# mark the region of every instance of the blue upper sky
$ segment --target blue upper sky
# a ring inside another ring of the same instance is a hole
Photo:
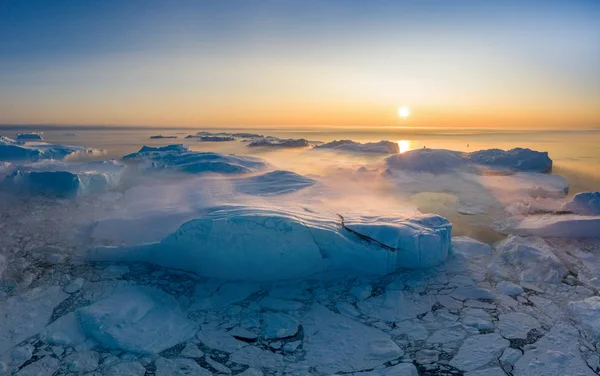
[[[389,125],[398,105],[412,106],[416,125],[478,124],[496,121],[514,125],[551,123],[553,119],[585,126],[599,124],[600,88],[600,1],[315,1],[309,0],[225,1],[100,1],[78,0],[48,1],[6,0],[0,3],[0,123],[149,124],[197,125],[206,124],[338,124]]]

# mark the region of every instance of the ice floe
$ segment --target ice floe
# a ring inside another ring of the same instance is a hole
[[[252,141],[247,144],[248,147],[255,147],[278,148],[296,148],[307,147],[311,144],[305,139],[282,139],[274,137],[265,137],[260,139],[256,139]]]
[[[135,288],[117,292],[109,297],[86,307],[79,309],[78,313],[83,331],[107,348],[124,350],[137,353],[150,354],[155,354],[195,336],[198,327],[192,322],[179,315],[176,301],[170,296],[159,290]]]

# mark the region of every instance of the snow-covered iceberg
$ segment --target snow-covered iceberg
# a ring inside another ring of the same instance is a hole
[[[16,141],[7,137],[0,136],[0,160],[6,161],[25,160],[34,161],[44,159],[62,159],[74,155],[100,154],[104,153],[100,150],[77,146],[51,144],[44,142],[26,142]]]
[[[561,207],[561,211],[584,215],[600,215],[600,192],[582,192],[576,194],[571,200],[567,202]]]
[[[96,261],[144,261],[167,267],[188,270],[209,277],[238,280],[271,280],[295,278],[329,270],[346,270],[367,274],[385,274],[401,268],[422,268],[436,265],[446,260],[451,246],[451,224],[444,218],[434,215],[423,215],[403,219],[376,217],[356,217],[343,219],[305,212],[295,212],[273,208],[234,206],[223,206],[209,209],[203,216],[185,223],[175,232],[165,238],[161,242],[131,247],[99,247],[90,250],[89,259]]]
[[[247,194],[263,196],[278,195],[294,192],[310,186],[314,185],[317,181],[289,171],[278,170],[263,174],[246,178],[236,180],[236,187],[239,192]]]
[[[132,161],[137,162],[145,169],[171,170],[194,174],[207,173],[220,173],[225,174],[257,172],[264,168],[268,165],[263,159],[247,156],[228,155],[224,154],[209,152],[201,152],[191,151],[187,146],[180,144],[175,144],[162,147],[156,147],[144,146],[138,152],[127,155],[122,158],[126,161]]]
[[[0,184],[1,190],[22,194],[69,198],[80,195],[95,194],[103,192],[116,186],[119,182],[124,166],[115,160],[71,164],[62,162],[44,161],[18,167],[13,173],[6,176]]]
[[[329,149],[352,152],[363,153],[395,154],[400,152],[398,143],[389,141],[385,141],[362,143],[350,140],[336,140],[334,141],[315,146],[315,148],[322,149]]]
[[[497,172],[550,172],[552,168],[552,162],[547,153],[524,148],[517,148],[506,151],[498,149],[489,149],[466,153],[442,149],[430,149],[424,148],[409,151],[388,157],[386,161],[387,167],[393,170],[409,170],[436,173],[450,172],[460,168],[468,167],[478,169],[491,169]]]
[[[22,141],[32,140],[39,141],[43,140],[41,132],[30,132],[28,133],[18,133],[16,137],[17,140]]]

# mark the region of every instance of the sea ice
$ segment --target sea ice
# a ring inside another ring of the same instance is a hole
[[[433,266],[444,261],[450,248],[451,224],[443,218],[433,215],[424,215],[405,219],[361,217],[347,219],[341,224],[338,218],[326,217],[311,213],[286,211],[273,208],[224,206],[208,209],[203,217],[189,221],[159,243],[129,247],[100,247],[89,250],[89,260],[106,261],[145,261],[168,267],[189,270],[204,276],[226,279],[274,280],[296,278],[328,270],[340,269],[369,274],[385,274],[400,268],[420,268]]]
[[[573,301],[568,304],[568,309],[575,318],[585,329],[589,331],[600,341],[600,296],[593,296],[580,301]]]
[[[107,298],[99,301],[89,306],[79,309],[78,314],[84,332],[108,348],[146,354],[155,354],[186,340],[194,336],[197,330],[196,324],[179,315],[176,301],[170,296],[159,290],[140,288],[132,288],[119,291]]]
[[[522,282],[535,282],[560,283],[562,279],[567,273],[567,269],[552,251],[552,249],[543,239],[535,237],[526,237],[510,236],[495,246],[497,253],[497,260],[490,265],[490,272],[500,278],[516,280]]]
[[[297,334],[299,327],[299,321],[293,317],[283,313],[277,312],[267,312],[262,315],[262,320],[264,324],[264,339],[273,339],[291,337]]]
[[[168,359],[160,357],[156,360],[156,376],[212,376],[211,372],[203,368],[196,362],[190,359]]]
[[[496,359],[502,354],[503,350],[509,346],[509,341],[503,338],[498,333],[491,333],[489,334],[481,334],[472,336],[466,339],[459,349],[458,353],[453,357],[449,364],[463,371],[471,371],[484,366],[494,359]]]
[[[393,154],[399,153],[399,146],[397,142],[384,141],[364,143],[357,142],[350,140],[338,140],[315,146],[315,149],[329,149],[343,151],[362,153]]]
[[[538,320],[531,316],[521,312],[510,312],[512,313],[502,314],[498,316],[499,320],[498,329],[503,337],[509,339],[526,339],[529,332],[534,329],[540,329],[541,325]]]
[[[333,313],[319,304],[315,304],[303,320],[305,357],[307,364],[311,367],[315,367],[321,372],[330,374],[342,371],[347,372],[363,370],[376,367],[402,356],[403,352],[391,339],[389,335],[379,330],[364,325],[345,316]]]
[[[568,324],[562,323],[558,323],[543,337],[530,348],[526,348],[524,354],[515,364],[513,371],[514,376],[563,376],[567,375],[588,376],[596,375],[587,365],[581,356],[578,343],[579,334],[577,330]]]
[[[3,301],[0,305],[0,341],[0,354],[3,354],[8,349],[40,331],[48,323],[55,307],[69,295],[62,292],[59,286],[52,286],[44,289],[40,288],[36,288],[27,292],[23,295],[11,297]]]
[[[179,171],[193,174],[208,173],[208,172],[226,174],[257,172],[267,166],[266,162],[259,158],[246,156],[228,155],[210,152],[199,152],[191,151],[187,146],[178,144],[161,147],[156,147],[144,146],[137,152],[124,156],[122,160],[129,161],[134,161],[140,163],[143,168],[150,169],[163,169]]]

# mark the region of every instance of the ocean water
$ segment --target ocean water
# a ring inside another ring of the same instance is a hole
[[[571,194],[600,189],[600,129],[584,130],[535,130],[448,128],[413,128],[409,127],[361,128],[328,127],[316,128],[186,128],[84,127],[32,127],[0,126],[0,135],[14,137],[17,132],[43,131],[45,140],[49,142],[93,147],[106,150],[108,157],[116,158],[135,151],[144,145],[160,146],[176,143],[186,143],[196,150],[214,151],[248,155],[260,155],[279,167],[293,170],[299,173],[318,173],[325,166],[340,166],[371,162],[383,156],[341,156],[337,153],[334,159],[312,154],[306,149],[282,150],[251,149],[239,142],[200,142],[183,139],[187,135],[201,131],[222,132],[249,132],[285,138],[304,138],[310,140],[327,142],[332,140],[349,139],[362,142],[386,140],[398,142],[402,152],[418,148],[441,148],[463,151],[473,151],[492,148],[508,149],[522,147],[548,152],[554,162],[553,173],[560,174],[568,180]],[[178,136],[178,139],[148,139],[152,135]]]

